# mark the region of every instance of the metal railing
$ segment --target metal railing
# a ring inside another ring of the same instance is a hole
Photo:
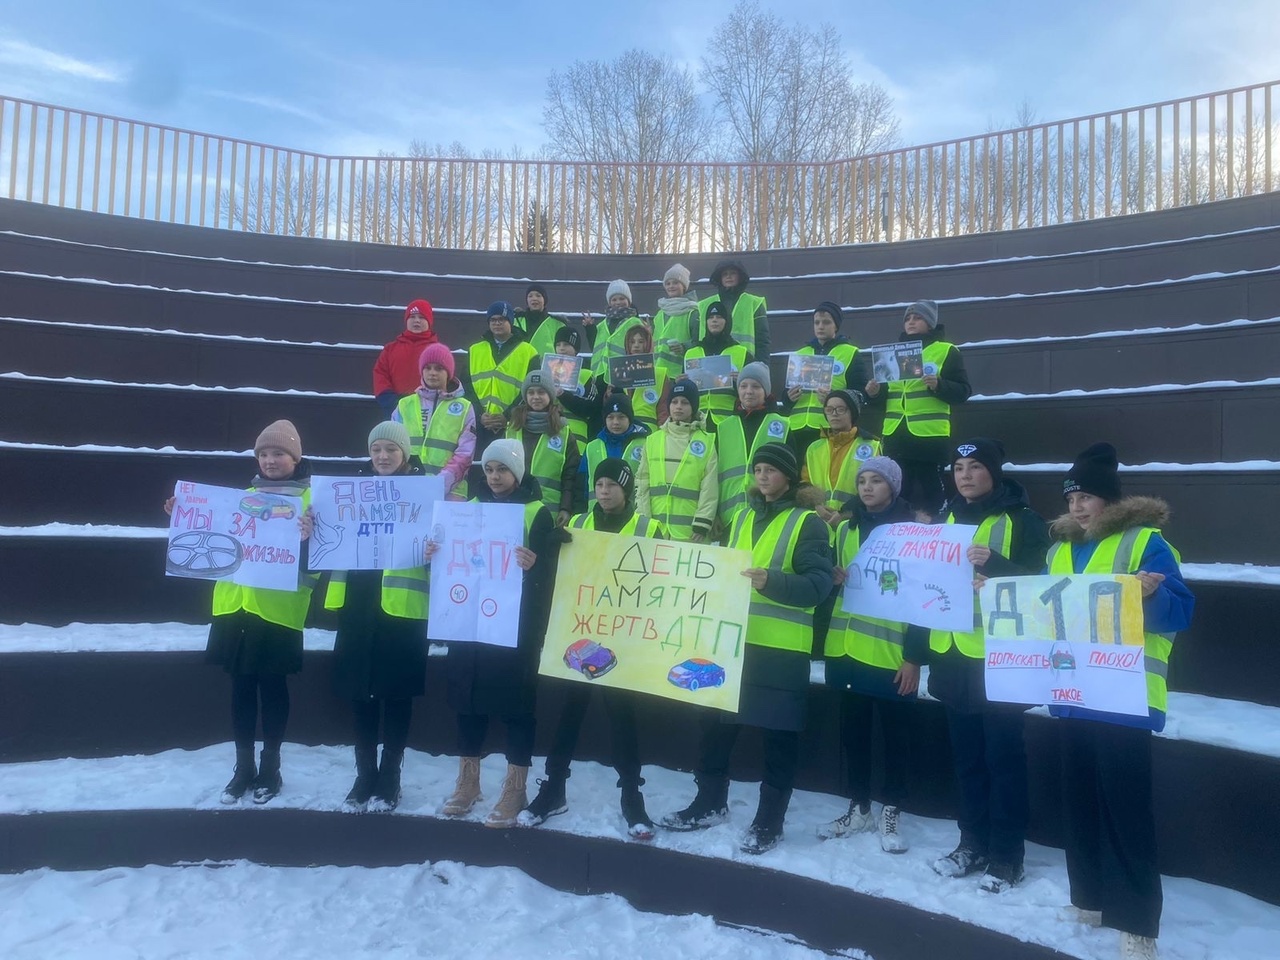
[[[10,198],[135,217],[263,233],[434,247],[586,253],[685,253],[874,242],[1008,230],[1183,206],[1280,189],[1273,149],[1278,136],[1272,104],[1279,81],[827,163],[772,165],[721,163],[653,164],[328,156],[0,96],[0,189]]]

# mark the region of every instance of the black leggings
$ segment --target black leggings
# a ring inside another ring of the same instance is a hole
[[[412,698],[405,697],[384,699],[372,698],[352,701],[356,747],[377,748],[380,720],[383,736],[384,753],[395,755],[403,754],[407,741],[412,712]]]
[[[614,688],[600,688],[600,694],[610,724],[612,756],[611,761],[618,775],[618,786],[625,789],[634,789],[642,785],[634,695],[630,691]],[[589,703],[596,689],[583,683],[573,683],[566,686],[564,703],[557,726],[552,747],[547,757],[546,770],[549,777],[565,779],[570,775],[570,765]]]
[[[698,768],[698,774],[711,780],[728,780],[731,751],[744,725],[722,722],[718,711],[705,710],[700,723],[701,733]],[[797,731],[776,730],[761,728],[763,743],[763,783],[783,792],[789,792],[793,787],[799,760],[799,735]]]
[[[232,676],[232,721],[234,741],[237,748],[252,750],[255,744],[260,695],[264,749],[278,751],[283,741],[290,707],[286,676],[282,674],[238,674]]]
[[[511,766],[531,767],[535,725],[535,717],[531,714],[502,717],[507,729],[506,759]],[[461,757],[481,757],[490,720],[489,715],[459,713],[457,717],[458,727],[458,752]]]

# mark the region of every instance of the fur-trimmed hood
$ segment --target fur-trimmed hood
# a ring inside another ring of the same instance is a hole
[[[1051,534],[1055,540],[1077,543],[1089,540],[1101,541],[1107,537],[1134,527],[1147,527],[1164,528],[1172,514],[1166,501],[1160,498],[1143,496],[1129,496],[1107,506],[1092,530],[1087,532],[1068,514],[1060,515],[1051,525]]]

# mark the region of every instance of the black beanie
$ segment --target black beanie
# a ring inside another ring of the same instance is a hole
[[[827,312],[834,320],[837,331],[842,327],[843,319],[842,309],[832,301],[823,301],[815,308],[814,313],[821,312]]]
[[[560,328],[555,335],[554,344],[565,343],[569,343],[576,353],[580,350],[581,340],[581,334],[575,329],[566,325]]]
[[[858,394],[854,391],[843,389],[837,389],[830,392],[827,398],[836,397],[842,399],[847,406],[850,412],[852,424],[856,425],[859,421],[859,419],[862,402]]]
[[[633,500],[634,492],[634,474],[630,465],[623,459],[611,457],[603,460],[597,465],[592,479],[594,483],[603,478],[611,479],[624,488],[626,500],[629,504]]]
[[[1121,487],[1118,475],[1118,462],[1116,449],[1110,443],[1100,442],[1091,445],[1077,456],[1063,483],[1063,498],[1073,492],[1081,492],[1097,496],[1108,502],[1118,501],[1121,497]]]
[[[727,323],[730,318],[730,316],[722,301],[717,299],[711,302],[708,306],[706,312],[706,316],[716,315],[726,319]]]
[[[544,311],[549,305],[549,299],[545,287],[539,283],[532,283],[525,290],[526,304],[528,294],[532,292],[537,292],[541,294],[544,300]]]
[[[775,442],[762,445],[756,452],[752,458],[752,467],[760,463],[764,463],[774,467],[783,473],[794,487],[800,482],[801,473],[799,462],[791,447],[783,443]]]
[[[633,425],[635,420],[631,399],[624,393],[613,393],[606,399],[603,412],[606,417],[611,413],[620,413],[625,415]]]
[[[683,397],[691,404],[693,417],[697,418],[699,410],[699,391],[697,386],[693,381],[683,378],[676,381],[671,388],[668,402],[676,397]]]
[[[994,485],[998,486],[1003,481],[1003,464],[1005,457],[1005,449],[1000,441],[981,437],[977,437],[963,441],[955,447],[952,463],[956,460],[963,458],[974,459],[983,465],[991,475]]]

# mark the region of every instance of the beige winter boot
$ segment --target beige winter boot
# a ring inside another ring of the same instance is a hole
[[[461,817],[467,814],[481,797],[479,774],[480,770],[480,757],[461,757],[459,771],[454,792],[445,802],[441,809],[441,814],[448,817]]]
[[[508,764],[507,773],[503,785],[501,795],[485,822],[486,826],[498,828],[510,827],[516,824],[518,815],[528,804],[526,785],[530,768]]]

